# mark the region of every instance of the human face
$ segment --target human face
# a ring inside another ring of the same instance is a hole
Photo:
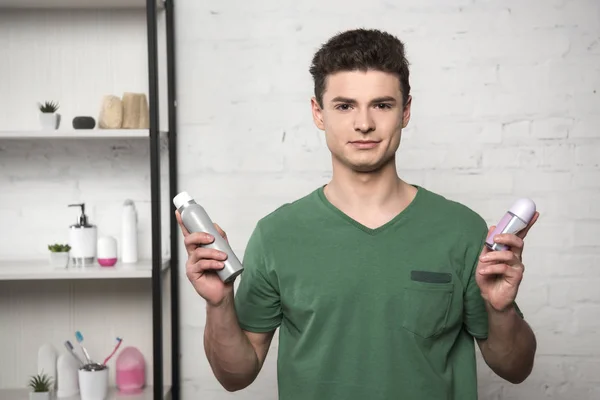
[[[395,154],[399,146],[402,129],[407,126],[410,116],[410,108],[411,100],[403,107],[399,80],[395,74],[372,70],[365,71],[343,71],[328,76],[323,97],[323,107],[321,108],[315,98],[312,99],[313,120],[319,129],[324,130],[328,147],[332,154],[334,167],[339,166],[358,172],[374,172],[380,169],[386,164],[394,160]]]

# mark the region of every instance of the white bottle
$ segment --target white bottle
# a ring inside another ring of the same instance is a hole
[[[41,345],[38,351],[38,373],[46,375],[51,378],[53,383],[56,383],[57,372],[56,369],[56,365],[58,354],[56,348],[51,344],[48,343]]]
[[[137,224],[138,221],[136,209],[133,201],[128,199],[124,203],[122,218],[122,232],[121,255],[121,263],[135,263],[138,261]]]
[[[57,390],[56,394],[58,398],[66,398],[75,396],[79,393],[78,374],[79,363],[74,357],[69,354],[63,352],[58,358],[57,363]]]
[[[70,253],[71,257],[72,265],[79,267],[93,265],[95,261],[97,246],[97,227],[89,223],[87,215],[85,213],[85,203],[79,204],[72,204],[68,207],[81,207],[81,212],[77,223],[70,226],[69,233],[69,244],[71,247]]]

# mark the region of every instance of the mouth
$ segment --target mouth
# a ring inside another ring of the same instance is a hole
[[[354,141],[348,142],[352,145],[357,148],[362,149],[370,149],[376,147],[380,142],[381,141],[369,140],[356,140],[358,141]]]

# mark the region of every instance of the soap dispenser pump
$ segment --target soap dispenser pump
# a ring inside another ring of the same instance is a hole
[[[69,244],[71,248],[70,252],[71,256],[72,265],[79,267],[89,266],[93,265],[96,257],[97,235],[97,230],[96,226],[89,223],[87,215],[85,213],[85,203],[78,204],[70,204],[69,207],[80,207],[80,214],[77,223],[70,226],[69,233]]]

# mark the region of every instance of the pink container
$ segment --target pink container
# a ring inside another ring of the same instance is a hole
[[[145,372],[146,367],[144,358],[142,354],[137,348],[129,346],[122,350],[116,360],[116,384],[120,393],[127,394],[133,394],[140,393],[145,385]]]
[[[103,267],[110,267],[115,265],[117,261],[117,258],[108,258],[106,259],[98,258],[98,263]]]

